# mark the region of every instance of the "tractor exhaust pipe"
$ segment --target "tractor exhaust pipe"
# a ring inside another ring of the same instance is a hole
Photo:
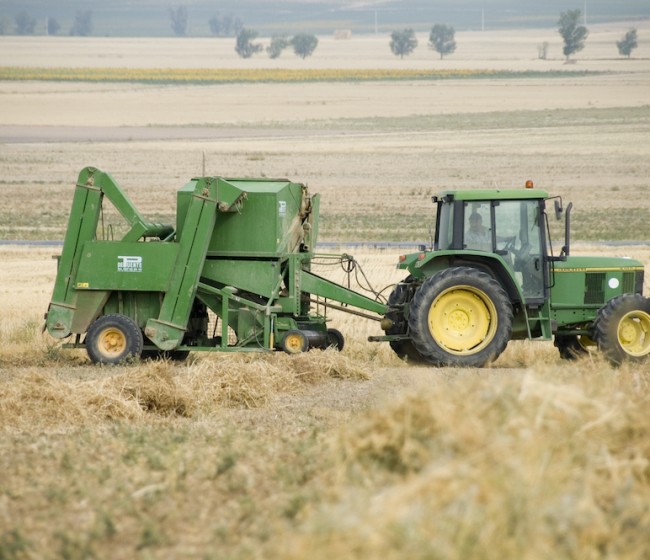
[[[565,243],[561,250],[560,257],[568,257],[570,254],[570,216],[573,205],[572,201],[568,205],[565,212]]]

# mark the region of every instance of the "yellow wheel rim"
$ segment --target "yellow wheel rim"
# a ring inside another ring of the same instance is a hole
[[[127,346],[127,341],[123,332],[115,327],[108,327],[99,333],[98,342],[98,349],[104,356],[113,357],[118,356],[124,352]]]
[[[458,355],[469,355],[477,353],[488,345],[493,339],[497,329],[497,316],[496,309],[492,301],[482,290],[469,286],[456,286],[440,293],[433,302],[428,312],[428,325],[432,336],[437,343],[448,352]]]
[[[618,342],[627,354],[637,357],[644,356],[650,352],[650,315],[642,311],[634,310],[624,315],[619,323],[617,332]]]
[[[303,348],[304,340],[303,336],[297,333],[293,333],[286,336],[284,344],[287,351],[291,353],[298,353],[302,352]]]

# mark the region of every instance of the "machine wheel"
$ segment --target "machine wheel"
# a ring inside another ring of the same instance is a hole
[[[90,325],[85,338],[86,349],[92,363],[111,364],[117,364],[131,357],[136,358],[141,355],[143,344],[143,336],[141,330],[133,320],[123,315],[117,314],[111,314],[100,317]]]
[[[507,294],[498,282],[486,273],[467,267],[458,267],[445,270],[426,280],[415,294],[410,307],[409,326],[415,348],[427,361],[437,366],[481,367],[494,360],[502,353],[511,337],[513,316],[512,307]]]
[[[560,358],[566,360],[574,360],[586,355],[589,353],[587,346],[594,343],[587,337],[575,335],[556,335],[554,339],[554,345],[558,350],[560,354]]]
[[[281,349],[288,354],[297,354],[308,351],[309,343],[307,336],[302,331],[293,329],[294,330],[288,330],[281,341]]]
[[[345,343],[343,335],[339,330],[330,327],[327,331],[327,343],[328,347],[332,347],[338,351],[342,351]]]
[[[396,353],[399,358],[412,363],[422,363],[426,361],[418,351],[411,340],[398,340],[389,342],[391,349]],[[388,299],[388,306],[395,306],[403,304],[407,301],[409,293],[409,284],[413,282],[413,278],[409,276],[401,283],[397,284],[391,293]],[[397,312],[390,312],[385,316],[393,321],[393,326],[386,330],[386,335],[406,334],[408,327],[408,323],[405,317]]]
[[[611,363],[618,365],[625,361],[643,361],[650,353],[650,300],[638,294],[625,294],[609,301],[598,313],[594,326],[595,339],[599,348]]]

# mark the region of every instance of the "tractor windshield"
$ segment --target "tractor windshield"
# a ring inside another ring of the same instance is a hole
[[[488,252],[499,254],[510,268],[527,301],[543,299],[544,295],[543,245],[541,235],[541,212],[538,200],[508,200],[492,201],[467,201],[464,206],[463,231],[463,249]]]
[[[544,299],[544,290],[543,250],[541,232],[541,214],[539,202],[535,200],[526,201],[503,201],[495,206],[496,243],[497,251],[512,268],[516,279],[521,288],[527,300]]]

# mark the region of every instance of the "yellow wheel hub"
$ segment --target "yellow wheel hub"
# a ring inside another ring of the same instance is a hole
[[[470,286],[457,286],[444,291],[435,298],[429,310],[428,317],[428,325],[432,336],[436,342],[448,352],[459,355],[472,355],[484,348],[493,340],[497,327],[497,316],[496,309],[490,298],[481,290]]]
[[[106,356],[111,357],[117,356],[124,352],[127,346],[127,341],[123,332],[115,327],[108,327],[101,332],[98,338],[98,350]]]
[[[298,353],[302,352],[304,340],[302,336],[298,334],[288,334],[285,340],[285,346],[287,350],[291,353]]]
[[[634,310],[624,315],[619,323],[617,334],[619,343],[626,353],[632,356],[640,357],[650,353],[650,315],[640,310]]]

